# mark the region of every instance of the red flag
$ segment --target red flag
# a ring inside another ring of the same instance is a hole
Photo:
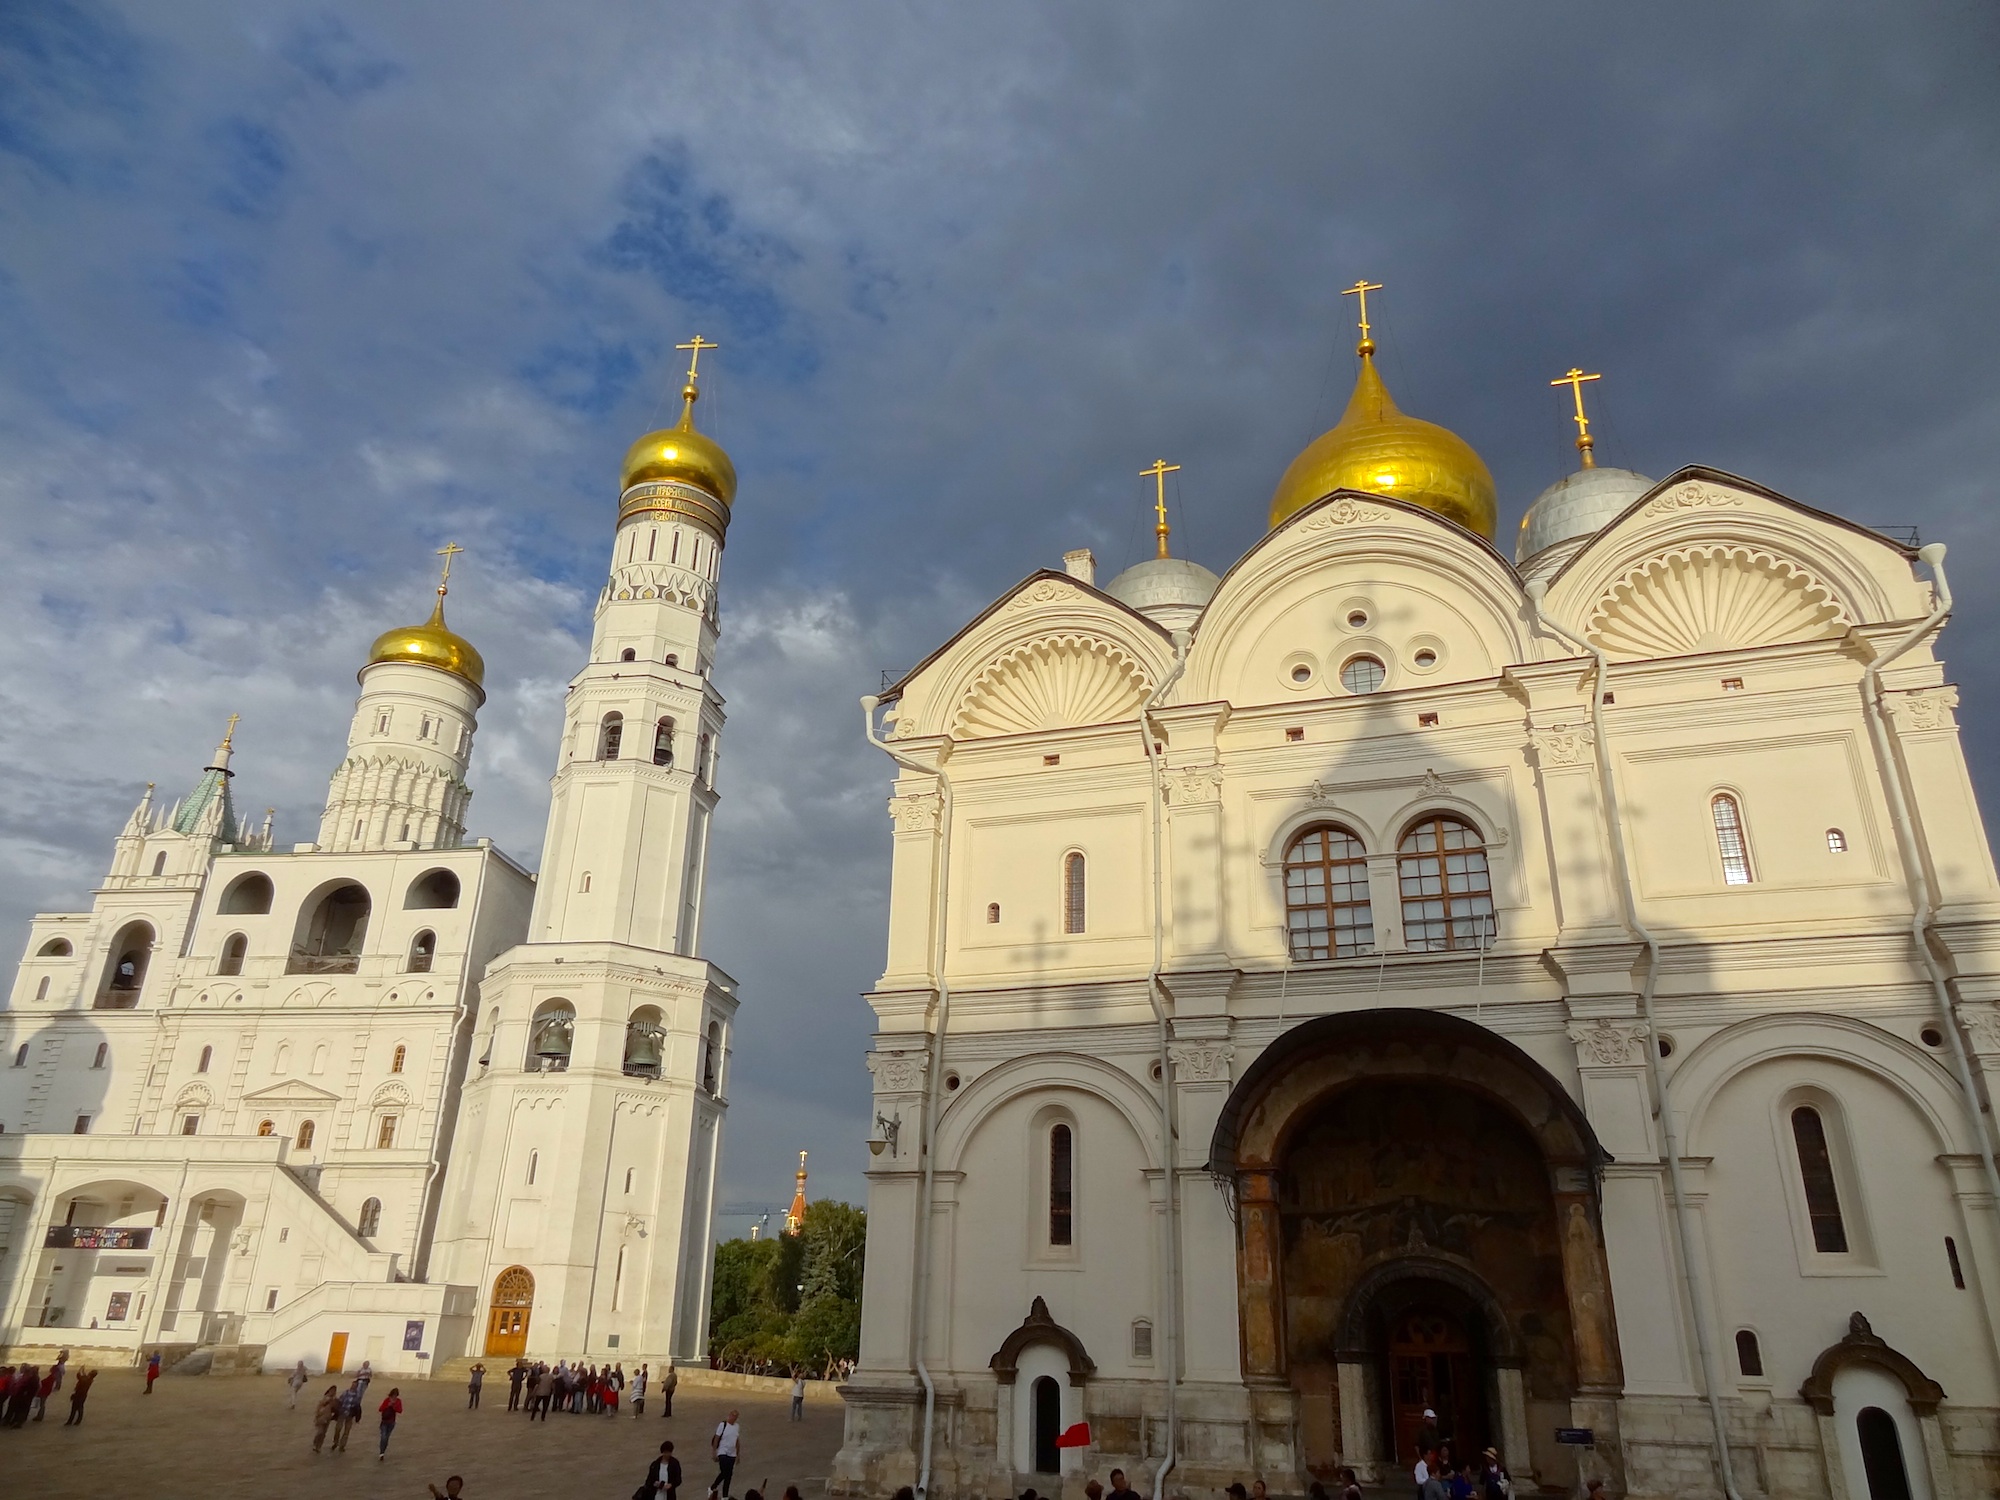
[[[1066,1448],[1084,1448],[1090,1445],[1091,1437],[1088,1423],[1077,1423],[1065,1430],[1056,1440],[1055,1446],[1059,1449]]]

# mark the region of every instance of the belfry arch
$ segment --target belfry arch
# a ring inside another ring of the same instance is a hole
[[[1512,1043],[1471,1021],[1428,1011],[1372,1010],[1309,1020],[1279,1037],[1245,1072],[1218,1116],[1208,1167],[1233,1190],[1237,1208],[1239,1329],[1245,1382],[1281,1407],[1290,1394],[1302,1475],[1351,1464],[1368,1479],[1404,1473],[1433,1426],[1459,1451],[1499,1445],[1519,1482],[1538,1468],[1531,1433],[1566,1425],[1597,1429],[1597,1457],[1615,1479],[1622,1466],[1615,1424],[1622,1374],[1599,1212],[1598,1171],[1608,1159],[1578,1106],[1553,1076]]]

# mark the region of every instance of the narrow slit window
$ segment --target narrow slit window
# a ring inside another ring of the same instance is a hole
[[[1049,1141],[1049,1242],[1052,1246],[1070,1246],[1073,1242],[1073,1135],[1069,1125],[1058,1123],[1051,1129]]]
[[[1824,1121],[1818,1110],[1807,1105],[1793,1109],[1791,1119],[1809,1220],[1816,1250],[1826,1254],[1846,1254],[1849,1248]]]
[[[1086,929],[1086,859],[1083,853],[1074,850],[1065,856],[1063,867],[1063,929],[1066,934],[1082,934]]]
[[[1958,1249],[1954,1237],[1948,1236],[1945,1239],[1945,1246],[1949,1268],[1955,1289],[1966,1290],[1966,1282]]]
[[[1756,1333],[1745,1328],[1736,1332],[1735,1341],[1740,1373],[1747,1378],[1760,1379],[1765,1375],[1759,1342]]]
[[[1745,885],[1752,883],[1753,877],[1748,855],[1740,806],[1736,798],[1727,792],[1712,797],[1711,810],[1726,885]]]
[[[986,919],[989,924],[998,924],[1001,919],[1001,909],[999,903],[989,903],[987,908]]]

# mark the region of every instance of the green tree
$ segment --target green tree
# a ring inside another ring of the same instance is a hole
[[[824,1374],[840,1359],[858,1357],[866,1220],[863,1210],[825,1198],[810,1206],[800,1232],[765,1239],[724,1241],[717,1246],[710,1319],[712,1356],[724,1366],[769,1364],[803,1367]]]

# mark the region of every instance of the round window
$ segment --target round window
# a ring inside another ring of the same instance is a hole
[[[1435,666],[1438,660],[1437,654],[1433,649],[1425,648],[1415,653],[1414,664],[1421,669],[1429,669]]]
[[[1312,675],[1312,669],[1304,663],[1296,664],[1291,670],[1290,675],[1292,682],[1299,684],[1304,684],[1310,682]]]
[[[1371,693],[1379,689],[1385,680],[1386,670],[1380,659],[1366,655],[1359,655],[1348,660],[1340,669],[1340,680],[1348,692],[1359,695]]]
[[[1350,612],[1347,617],[1347,624],[1352,628],[1357,630],[1365,628],[1369,623],[1369,616],[1365,610],[1356,609]]]

